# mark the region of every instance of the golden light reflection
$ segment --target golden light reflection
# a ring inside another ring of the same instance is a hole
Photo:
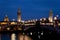
[[[16,36],[13,32],[11,35],[11,40],[16,40]]]
[[[6,22],[1,22],[1,24],[9,24]]]
[[[32,40],[29,36],[25,35],[20,35],[19,38],[19,40]]]

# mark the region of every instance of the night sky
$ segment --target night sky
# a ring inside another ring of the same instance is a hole
[[[40,18],[44,17],[48,18],[49,14],[49,12],[52,8],[54,16],[58,14],[60,17],[60,0],[0,0],[0,20],[3,20],[4,16],[7,15],[9,15],[7,16],[11,19],[9,20],[16,19],[17,19],[17,10],[20,6],[21,10],[22,20],[36,19],[40,19]]]

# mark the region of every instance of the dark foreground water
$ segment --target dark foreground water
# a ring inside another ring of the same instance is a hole
[[[9,36],[11,35],[5,34],[1,34],[1,40],[10,40],[11,37]]]
[[[1,38],[0,40],[32,40],[28,35],[20,35],[18,39],[17,35],[14,36],[14,33],[12,36],[8,34],[2,34],[1,36],[0,34]],[[14,39],[14,38],[15,38],[16,39]]]

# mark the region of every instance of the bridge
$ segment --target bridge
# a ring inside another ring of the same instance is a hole
[[[0,21],[0,40],[1,40],[2,33],[3,34],[9,34],[9,35],[11,39],[9,40],[16,40],[16,37],[18,37],[18,39],[17,40],[21,40],[20,36],[21,38],[21,33],[23,36],[23,40],[27,40],[25,39],[25,35],[27,35],[31,37],[33,39],[31,40],[41,40],[39,39],[43,40],[47,40],[58,39],[60,36],[60,19],[59,19],[56,17],[53,18],[52,13],[52,11],[50,11],[50,15],[49,18],[44,18],[38,19],[28,20],[24,20],[26,21],[21,20],[21,13],[19,8],[17,13],[18,17],[16,22],[13,18],[13,21],[9,21],[9,17],[8,19],[7,15],[4,19],[4,21]],[[57,36],[58,36],[58,37],[57,38]],[[35,39],[35,38],[36,38],[37,39]]]
[[[60,25],[55,25],[52,21],[52,23],[49,22],[48,24],[46,21],[46,23],[39,20],[34,20],[36,21],[26,21],[18,22],[14,21],[8,22],[1,21],[0,24],[0,34],[10,34],[10,36],[17,35],[18,33],[18,35],[22,34],[26,34],[32,32],[30,35],[32,35],[34,32],[34,31],[38,31],[40,32],[36,32],[38,33],[42,32],[41,33],[43,32],[45,36],[46,36],[48,32],[49,34],[50,36],[51,34],[49,33],[52,33],[54,32],[54,34],[57,33],[57,35],[60,35]],[[12,40],[14,39],[12,38],[11,38]],[[38,34],[41,35],[43,34]],[[33,29],[32,30],[32,28],[33,28]],[[40,30],[41,31],[39,31],[39,30]],[[14,33],[15,33],[15,34],[14,35]],[[55,36],[56,36],[56,35],[55,34]],[[32,36],[30,36],[30,37],[31,37]],[[15,40],[16,40],[16,39],[15,38]],[[19,40],[20,40],[20,39],[19,38]],[[37,39],[36,38],[36,40],[37,40]],[[47,33],[46,33],[46,32],[47,32]]]

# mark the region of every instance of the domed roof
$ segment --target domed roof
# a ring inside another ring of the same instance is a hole
[[[9,21],[9,19],[7,15],[6,15],[4,19],[4,21]]]

